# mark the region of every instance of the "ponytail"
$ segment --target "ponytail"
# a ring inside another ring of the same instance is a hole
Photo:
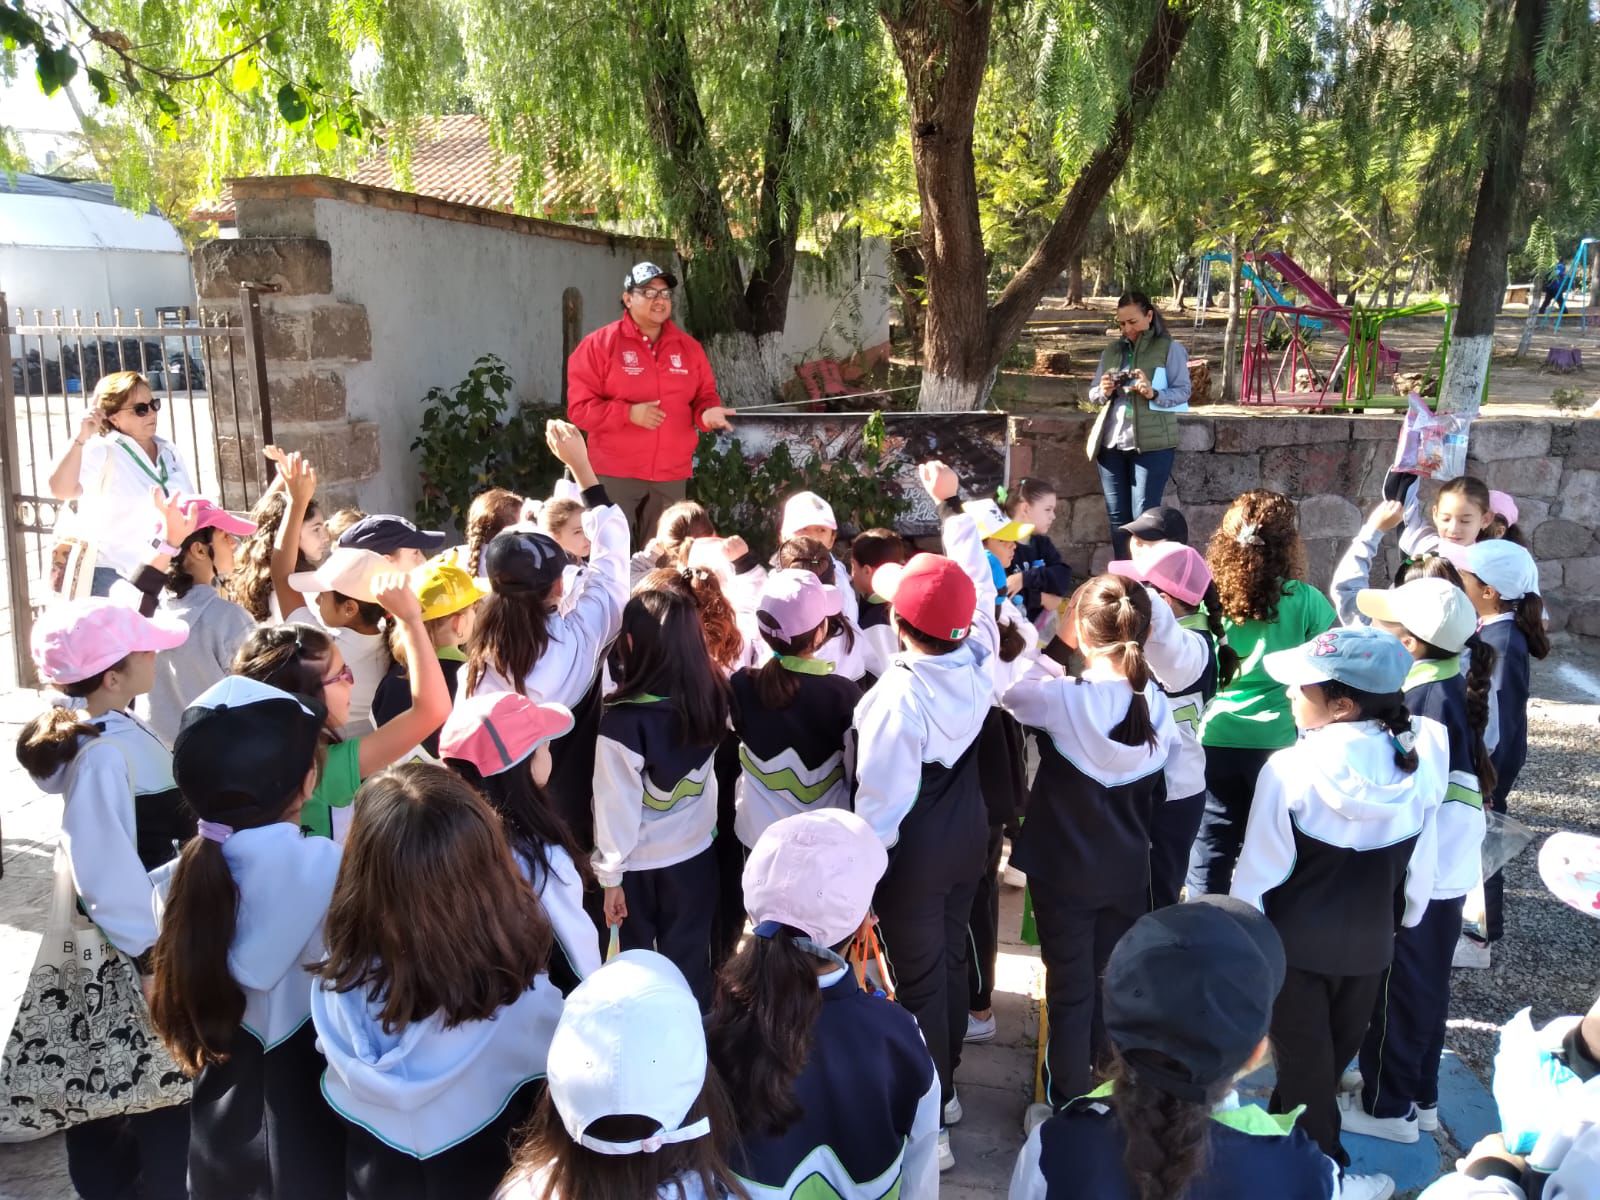
[[[1026,638],[1012,622],[1000,618],[997,612],[998,640],[998,653],[1002,663],[1013,663],[1027,648]],[[996,609],[1002,611],[1006,601],[1000,601]]]
[[[781,1135],[804,1115],[793,1088],[808,1059],[822,1000],[815,970],[819,960],[793,943],[800,932],[784,926],[770,937],[750,937],[723,970],[707,1025],[708,1054],[728,1088],[742,1139]]]
[[[1130,746],[1147,745],[1153,749],[1159,744],[1145,693],[1151,678],[1142,643],[1129,640],[1121,645],[1121,669],[1133,691],[1127,712],[1123,718],[1109,733],[1111,740],[1119,744]]]
[[[1496,658],[1496,651],[1475,633],[1467,642],[1468,665],[1466,684],[1468,722],[1472,733],[1472,757],[1481,795],[1487,797],[1493,793],[1497,780],[1497,773],[1484,739],[1488,723],[1493,669]]]
[[[826,626],[826,622],[793,638],[782,638],[763,629],[761,634],[774,656],[762,665],[754,680],[757,700],[764,709],[775,711],[787,709],[796,699],[801,687],[799,676],[779,662],[780,656],[796,656],[810,652],[817,644],[817,633]]]
[[[1216,652],[1218,689],[1226,688],[1239,673],[1241,663],[1238,653],[1226,640],[1226,630],[1223,623],[1221,600],[1214,581],[1209,583],[1202,602],[1204,607],[1208,631],[1212,637]]]
[[[1378,721],[1391,736],[1394,746],[1394,764],[1408,775],[1417,769],[1419,760],[1414,741],[1410,736],[1414,733],[1411,714],[1405,704],[1403,691],[1381,694],[1362,691],[1336,681],[1331,680],[1318,684],[1305,686],[1318,688],[1325,702],[1331,702],[1340,699],[1350,699],[1358,710],[1351,720]]]
[[[1536,659],[1544,659],[1550,652],[1550,642],[1545,626],[1544,606],[1540,594],[1530,592],[1510,603],[1514,614],[1514,623],[1524,636],[1529,654]]]
[[[1213,1094],[1200,1101],[1184,1100],[1138,1081],[1137,1069],[1119,1056],[1115,1066],[1111,1106],[1124,1137],[1124,1164],[1136,1200],[1174,1200],[1185,1195],[1204,1166],[1207,1156],[1212,1110],[1232,1086],[1227,1079],[1213,1086]],[[1150,1051],[1137,1052],[1151,1057],[1151,1066],[1181,1072],[1181,1066],[1167,1056]]]
[[[229,971],[228,958],[237,925],[238,892],[219,843],[197,836],[185,845],[174,872],[154,954],[155,981],[149,1006],[155,1027],[180,1066],[192,1076],[210,1064],[226,1062],[246,1007],[245,995]]]
[[[80,720],[78,711],[69,707],[52,706],[26,724],[19,733],[16,744],[16,760],[34,779],[47,779],[72,761],[78,752],[80,737],[98,737],[101,731],[98,727]]]
[[[1090,580],[1077,591],[1077,620],[1087,651],[1118,655],[1118,669],[1134,691],[1125,717],[1108,733],[1112,741],[1126,746],[1159,745],[1145,693],[1152,679],[1144,651],[1152,621],[1152,601],[1144,586],[1117,575],[1101,575]]]
[[[738,627],[736,614],[724,591],[717,575],[707,567],[681,567],[681,573],[698,608],[705,633],[708,652],[713,662],[725,670],[730,670],[739,663],[745,648],[744,638]]]

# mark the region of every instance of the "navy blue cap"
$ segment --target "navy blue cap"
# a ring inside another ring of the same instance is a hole
[[[1247,1062],[1268,1031],[1274,1004],[1287,972],[1282,940],[1269,920],[1254,907],[1226,895],[1205,895],[1192,902],[1161,908],[1138,919],[1113,948],[1104,975],[1103,1008],[1106,1033],[1137,1081],[1185,1100],[1205,1101],[1216,1085],[1232,1078]]]
[[[200,695],[184,710],[173,746],[172,767],[174,780],[188,805],[201,819],[244,827],[257,825],[283,811],[312,770],[327,711],[319,701],[281,690],[248,677],[227,676]]]
[[[1146,510],[1133,521],[1121,526],[1119,531],[1146,541],[1168,541],[1188,545],[1189,533],[1186,518],[1178,509],[1168,506],[1160,506]]]
[[[557,542],[544,533],[523,528],[511,527],[503,530],[493,538],[483,552],[483,571],[494,592],[503,594],[525,592],[545,593],[560,578],[570,559]]]
[[[441,531],[420,530],[412,522],[395,515],[381,514],[364,517],[340,534],[337,545],[343,547],[364,549],[383,556],[402,549],[413,549],[431,553],[443,548],[447,535]]]

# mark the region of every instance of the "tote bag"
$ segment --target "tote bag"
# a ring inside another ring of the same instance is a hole
[[[59,509],[53,533],[55,538],[50,554],[48,585],[50,592],[63,599],[75,600],[91,596],[94,572],[98,562],[98,552],[89,523],[80,511],[63,507]],[[99,496],[105,492],[111,469],[111,455],[106,453],[93,495]]]
[[[52,899],[41,945],[25,987],[20,1008],[0,1060],[0,1142],[32,1140],[93,1120],[147,1111],[188,1101],[192,1085],[156,1034],[133,960],[114,946],[80,909],[65,850],[58,845],[55,855]]]

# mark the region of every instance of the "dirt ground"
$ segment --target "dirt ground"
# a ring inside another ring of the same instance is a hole
[[[1061,297],[1045,297],[1009,360],[1021,369],[1007,369],[995,392],[1000,406],[1016,410],[1074,409],[1084,402],[1107,337],[1115,336],[1113,297],[1093,297],[1082,307],[1067,308]],[[1497,321],[1495,357],[1491,368],[1487,415],[1558,415],[1549,398],[1558,388],[1578,389],[1582,398],[1577,412],[1600,399],[1600,323],[1589,329],[1576,311],[1568,314],[1557,331],[1550,315],[1537,328],[1528,353],[1520,362],[1513,357],[1526,320],[1522,305],[1509,305]],[[1169,328],[1194,358],[1205,358],[1212,364],[1214,396],[1221,392],[1221,356],[1226,314],[1222,308],[1208,308],[1197,326],[1192,299],[1181,314],[1157,300]],[[1384,325],[1382,341],[1401,353],[1399,371],[1423,370],[1434,357],[1444,329],[1443,315],[1395,320]],[[1576,348],[1588,361],[1588,369],[1564,374],[1544,368],[1551,347]],[[1055,375],[1024,367],[1039,352],[1067,351],[1072,361],[1069,374]],[[1330,328],[1313,341],[1313,361],[1324,367],[1331,362],[1346,338],[1342,331]]]

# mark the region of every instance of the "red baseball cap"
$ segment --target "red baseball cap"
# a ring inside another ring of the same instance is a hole
[[[951,641],[963,641],[969,634],[977,603],[976,589],[972,581],[957,563],[944,556],[925,552],[915,555],[905,564],[887,563],[878,568],[871,579],[874,592],[888,599],[900,619],[925,635]]]

